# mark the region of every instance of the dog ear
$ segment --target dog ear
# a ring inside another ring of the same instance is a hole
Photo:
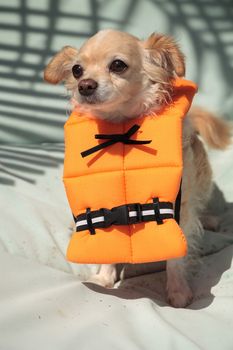
[[[57,84],[59,83],[67,77],[70,72],[70,64],[74,58],[75,54],[76,56],[78,52],[78,50],[74,48],[69,46],[66,46],[61,49],[51,60],[46,67],[44,71],[44,80],[52,84]]]
[[[150,61],[151,59],[152,63],[165,69],[169,71],[174,75],[174,72],[177,76],[181,77],[185,75],[185,58],[178,45],[172,37],[161,34],[157,34],[153,33],[149,38],[142,43],[145,50],[146,48]]]

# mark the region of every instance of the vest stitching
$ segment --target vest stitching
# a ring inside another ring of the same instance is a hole
[[[127,199],[126,188],[126,184],[125,167],[125,144],[122,144],[123,150],[123,182],[124,188],[125,204],[129,203],[128,202]],[[129,241],[130,245],[130,255],[132,261],[133,259],[132,244],[131,237],[132,233],[130,225],[128,225],[128,230],[130,237],[129,236],[130,242]],[[123,132],[125,132],[125,122],[123,125]]]
[[[102,173],[106,174],[107,173],[118,172],[122,172],[122,170],[117,169],[117,170],[99,171],[93,172],[89,174],[85,174],[81,175],[82,174],[78,174],[71,176],[63,176],[63,179],[75,178],[85,176],[93,175],[98,174],[102,174]],[[125,169],[126,171],[139,170],[147,169],[164,168],[182,168],[182,166],[178,165],[167,165],[161,166],[163,165],[157,165],[159,166],[154,166],[139,168]]]

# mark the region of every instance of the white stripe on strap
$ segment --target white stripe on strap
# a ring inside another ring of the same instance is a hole
[[[93,224],[96,223],[100,222],[104,222],[104,216],[100,216],[100,217],[93,218],[91,219]],[[76,227],[87,225],[87,220],[83,219],[85,220],[83,220],[76,222]]]
[[[160,214],[170,214],[174,215],[174,211],[173,209],[169,209],[164,208],[160,209]],[[152,209],[150,210],[143,210],[142,213],[143,216],[154,215],[155,215],[155,211]],[[137,216],[137,211],[130,211],[129,213],[129,217],[133,217]]]

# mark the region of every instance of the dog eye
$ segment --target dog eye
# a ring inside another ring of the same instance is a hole
[[[111,72],[117,73],[120,74],[118,73],[123,73],[128,67],[126,63],[125,64],[122,60],[116,59],[118,60],[115,60],[110,64],[109,69]]]
[[[77,64],[73,66],[72,69],[73,76],[77,79],[81,77],[83,73],[83,69],[81,65]]]

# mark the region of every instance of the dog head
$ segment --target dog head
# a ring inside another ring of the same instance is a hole
[[[79,50],[68,46],[63,48],[49,63],[45,70],[44,75],[45,80],[54,85],[64,81],[67,88],[71,93],[74,104],[98,117],[119,121],[125,118],[136,117],[152,111],[156,112],[170,100],[172,91],[172,80],[176,76],[184,76],[185,70],[184,57],[175,41],[170,37],[159,34],[153,34],[144,42],[129,34],[113,30],[104,30],[91,37]]]

